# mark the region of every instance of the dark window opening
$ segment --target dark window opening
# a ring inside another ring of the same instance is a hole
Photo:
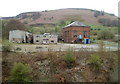
[[[36,42],[39,42],[39,40],[36,40]]]
[[[37,36],[35,37],[40,37],[38,36]]]
[[[54,43],[53,39],[51,42]]]
[[[73,37],[77,37],[77,32],[78,31],[74,30],[73,29],[74,35]]]
[[[87,34],[85,30],[84,33],[84,37],[87,37]]]
[[[79,42],[82,43],[82,39],[79,39]]]
[[[44,36],[42,37],[47,37],[45,36]]]
[[[75,37],[77,37],[77,35],[72,36]]]

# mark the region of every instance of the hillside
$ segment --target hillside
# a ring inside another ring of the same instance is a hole
[[[45,11],[37,12],[30,12],[22,13],[14,17],[3,17],[3,19],[12,19],[10,18],[14,19],[12,18],[18,19],[22,22],[28,25],[39,26],[39,25],[48,24],[53,24],[53,25],[58,22],[62,20],[69,20],[71,21],[78,20],[87,24],[98,25],[102,25],[97,21],[101,18],[103,18],[113,20],[117,20],[117,17],[113,15],[115,14],[111,14],[101,11],[93,10],[89,9],[73,8],[68,8],[70,9],[62,9]]]

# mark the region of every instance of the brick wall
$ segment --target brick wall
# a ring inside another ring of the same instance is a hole
[[[82,35],[83,39],[82,37],[82,41],[84,38],[86,38],[90,39],[90,27],[88,26],[84,27],[69,27],[63,28],[63,38],[65,42],[71,42],[69,43],[73,42],[72,43],[76,41],[77,40],[78,40],[79,35]],[[84,37],[84,32],[86,32],[86,36]]]

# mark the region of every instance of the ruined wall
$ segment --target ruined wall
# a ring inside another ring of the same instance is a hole
[[[33,43],[38,44],[52,44],[53,42],[53,44],[58,42],[58,36],[56,35],[40,35],[34,34],[33,37]]]
[[[10,31],[9,34],[9,41],[19,43],[26,42],[26,32],[25,31],[17,30],[12,30],[14,31]]]

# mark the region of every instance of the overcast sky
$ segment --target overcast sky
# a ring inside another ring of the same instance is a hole
[[[85,8],[98,10],[102,11],[100,10],[110,13],[114,13],[112,14],[118,15],[118,4],[119,0],[1,0],[0,3],[1,3],[0,6],[0,16],[6,17],[11,16],[15,16],[21,13],[26,12],[40,11],[49,10],[59,9],[66,8]]]

